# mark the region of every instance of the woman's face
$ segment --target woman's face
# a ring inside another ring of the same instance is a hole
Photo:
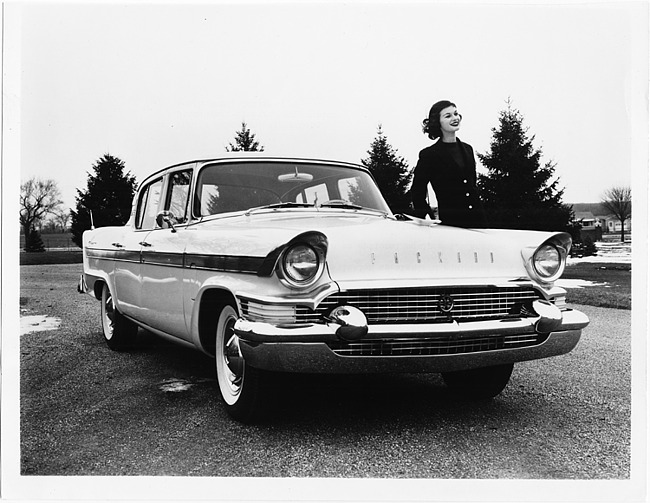
[[[458,112],[456,106],[449,106],[440,111],[440,123],[441,129],[443,133],[454,133],[459,130],[462,117]]]

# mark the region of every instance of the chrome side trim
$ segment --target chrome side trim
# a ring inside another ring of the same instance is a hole
[[[86,248],[86,254],[87,258],[121,261],[125,262],[140,263],[140,251],[116,250],[108,250],[104,249]]]
[[[253,274],[257,274],[265,259],[264,257],[235,256],[219,255],[195,254],[184,254],[183,265],[186,268],[193,268],[205,270],[210,270],[226,272],[237,272]]]
[[[133,263],[143,263],[173,268],[182,268],[197,269],[220,272],[230,272],[250,274],[258,274],[264,262],[265,257],[217,255],[159,252],[147,250],[114,250],[87,248],[86,252],[87,258]]]

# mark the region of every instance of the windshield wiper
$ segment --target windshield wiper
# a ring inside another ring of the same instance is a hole
[[[365,209],[364,207],[350,203],[346,201],[332,200],[334,201],[327,201],[319,205],[319,207],[333,207],[347,209],[353,209],[358,210]]]
[[[244,214],[248,216],[252,213],[257,211],[270,209],[293,208],[314,208],[318,210],[320,208],[335,208],[357,210],[367,211],[380,214],[386,217],[390,216],[388,212],[372,208],[369,208],[358,205],[342,200],[331,200],[320,204],[297,202],[288,201],[248,209]]]
[[[282,202],[248,209],[245,213],[246,217],[254,211],[262,210],[267,209],[290,208],[301,208],[309,207],[313,208],[315,204],[309,203],[294,202],[288,201],[290,202]]]
[[[373,208],[365,207],[351,203],[347,201],[343,200],[334,200],[330,201],[327,201],[319,205],[319,207],[325,207],[358,210],[366,211],[370,212],[382,214],[386,218],[390,217],[389,213],[385,211]]]

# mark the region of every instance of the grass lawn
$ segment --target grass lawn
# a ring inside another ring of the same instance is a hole
[[[631,265],[614,263],[596,263],[581,262],[567,266],[563,275],[562,279],[578,279],[594,283],[594,285],[581,288],[567,288],[567,302],[574,304],[584,304],[599,307],[605,307],[623,309],[631,309]]]
[[[20,265],[63,264],[67,264],[82,263],[82,249],[77,249],[68,251],[64,250],[48,251],[36,253],[26,253],[21,251],[20,256]]]
[[[72,240],[72,234],[68,232],[64,233],[42,233],[41,238],[46,249],[55,248],[63,248],[73,250],[81,250]],[[21,250],[24,248],[24,237],[21,233],[19,242]]]

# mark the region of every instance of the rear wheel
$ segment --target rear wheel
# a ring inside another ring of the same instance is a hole
[[[258,418],[262,412],[264,388],[268,377],[268,373],[247,365],[241,352],[238,336],[234,333],[234,326],[237,319],[236,309],[231,305],[226,305],[221,312],[217,324],[215,357],[216,375],[220,391],[229,415],[240,422],[251,422]]]
[[[119,312],[115,306],[113,296],[107,284],[104,284],[102,289],[101,310],[101,317],[103,333],[106,343],[112,350],[119,351],[125,349],[131,345],[137,333],[138,326],[126,318]]]
[[[488,399],[497,396],[505,388],[509,381],[513,370],[514,364],[506,364],[502,365],[459,371],[442,373],[442,376],[447,386],[455,392],[466,398],[475,399]]]

